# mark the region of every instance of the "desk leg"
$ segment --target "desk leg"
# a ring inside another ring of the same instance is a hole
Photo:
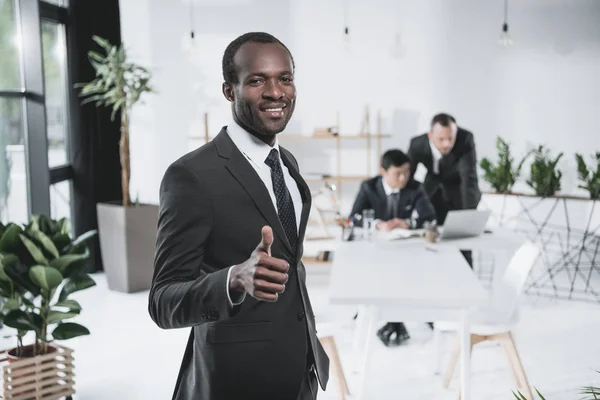
[[[367,314],[367,307],[362,305],[358,307],[357,319],[356,317],[355,331],[353,338],[353,349],[356,351],[364,346],[364,337],[365,331],[367,327],[368,322],[366,312]]]
[[[366,332],[369,322],[368,317],[368,307],[362,305],[358,307],[358,311],[353,338],[353,359],[352,372],[360,372],[362,368],[362,363],[367,339]]]
[[[460,400],[470,400],[470,359],[471,345],[469,324],[468,317],[469,313],[466,309],[463,314],[463,315],[460,333],[461,346],[460,361],[461,372],[460,389],[461,393]]]
[[[359,390],[357,399],[361,400],[370,398],[365,393],[365,389],[367,381],[367,375],[372,346],[374,339],[375,325],[377,321],[379,310],[374,306],[365,307],[365,323],[367,324],[367,328],[365,332],[366,335],[364,351],[362,355],[362,365]]]

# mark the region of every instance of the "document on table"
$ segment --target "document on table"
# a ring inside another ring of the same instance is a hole
[[[407,229],[403,229],[399,228],[393,230],[389,232],[383,232],[383,237],[388,240],[394,240],[405,239],[424,236],[425,229],[412,229],[414,230]]]

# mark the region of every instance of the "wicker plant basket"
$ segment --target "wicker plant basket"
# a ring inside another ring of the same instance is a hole
[[[52,400],[68,398],[75,393],[73,375],[73,350],[55,344],[51,344],[55,351],[44,355],[17,359],[12,359],[8,354],[9,350],[4,350],[0,355],[0,364],[2,376],[2,386],[0,390],[0,399],[5,400]]]

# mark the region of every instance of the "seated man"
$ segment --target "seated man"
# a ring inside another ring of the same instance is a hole
[[[375,177],[363,182],[352,209],[351,215],[360,214],[366,209],[373,209],[375,214],[375,227],[379,230],[389,231],[397,228],[410,229],[417,229],[422,227],[425,222],[435,220],[435,211],[421,184],[413,179],[410,173],[411,166],[409,157],[400,150],[394,149],[384,153],[381,160],[380,176]],[[397,345],[410,337],[402,323],[388,323],[378,331],[378,336],[387,347],[390,342],[391,336],[395,333],[394,341]]]

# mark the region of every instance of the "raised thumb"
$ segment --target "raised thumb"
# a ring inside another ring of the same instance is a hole
[[[270,255],[271,253],[271,246],[273,242],[273,235],[272,228],[269,226],[264,226],[261,231],[261,241],[258,246],[258,249],[263,251]]]

